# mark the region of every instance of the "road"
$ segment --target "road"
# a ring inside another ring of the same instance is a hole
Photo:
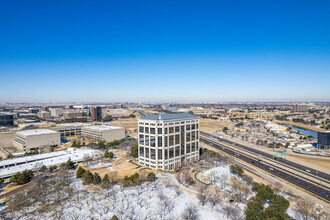
[[[236,143],[230,141],[219,138],[213,135],[207,133],[201,132],[201,136],[200,138],[201,142],[214,147],[221,151],[222,151],[247,163],[251,165],[251,167],[257,167],[262,170],[284,180],[293,184],[303,189],[312,194],[320,199],[329,203],[330,202],[329,193],[329,188],[325,187],[314,181],[308,179],[308,178],[300,176],[295,174],[296,170],[292,172],[273,165],[265,161],[261,161],[255,158],[250,156],[250,154],[241,152],[237,153],[237,152],[234,148],[238,146],[228,146],[228,144],[220,143],[222,142],[234,144]],[[302,170],[306,168],[312,171],[313,170],[309,168],[295,163],[292,165],[298,167]],[[327,177],[327,173],[322,173],[322,177]],[[264,152],[260,152],[260,154],[265,154]],[[242,148],[246,148],[242,144]],[[290,163],[290,169],[292,164]],[[283,163],[284,165],[287,166],[285,163]],[[289,162],[291,161],[284,161]],[[272,157],[273,156],[269,154]]]

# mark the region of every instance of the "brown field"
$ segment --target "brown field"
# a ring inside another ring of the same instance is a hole
[[[208,119],[200,118],[200,130],[205,132],[212,133],[213,133],[218,130],[222,130],[225,126],[226,127],[230,128],[229,127],[233,126],[233,124],[229,122],[227,122],[217,121],[212,119]]]
[[[133,159],[127,159],[128,153],[129,152],[117,151],[111,151],[119,158],[115,159],[104,159],[98,160],[98,162],[109,163],[111,163],[111,165],[107,165],[103,167],[98,168],[88,167],[88,163],[81,163],[80,166],[86,170],[90,170],[92,173],[97,172],[101,177],[102,178],[107,174],[117,171],[117,179],[122,179],[126,176],[132,175],[135,173],[143,174],[142,173],[148,172],[148,173],[152,171],[151,169],[140,166],[134,163],[133,163],[129,161]]]
[[[116,120],[111,122],[111,125],[114,126],[129,128],[133,128],[137,129],[138,127],[138,123],[137,118],[132,118],[128,119],[124,119]]]
[[[319,170],[327,173],[330,173],[330,159],[329,157],[311,156],[307,156],[299,154],[293,152],[289,152],[287,156],[290,159],[297,161],[306,166],[310,166],[315,168],[316,169],[321,169]]]

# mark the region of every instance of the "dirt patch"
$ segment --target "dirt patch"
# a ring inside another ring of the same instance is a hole
[[[230,128],[229,127],[233,126],[233,124],[229,122],[215,121],[217,120],[209,119],[205,119],[201,118],[200,121],[200,130],[205,132],[212,133],[213,133],[218,130],[222,130],[225,126],[226,127]]]
[[[123,119],[112,121],[111,124],[113,126],[129,128],[133,128],[137,129],[138,127],[138,123],[137,118],[131,118],[129,119]]]

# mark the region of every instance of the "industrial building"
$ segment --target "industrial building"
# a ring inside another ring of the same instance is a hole
[[[54,130],[60,133],[62,138],[63,137],[72,136],[81,135],[81,133],[82,127],[86,124],[80,123],[66,123],[62,124],[58,124],[51,130]]]
[[[16,135],[13,144],[20,149],[28,152],[35,149],[39,149],[45,147],[53,146],[57,146],[60,145],[60,133],[52,130],[46,129],[36,129],[34,130],[30,130],[20,131],[16,132]]]
[[[97,125],[95,126],[86,126],[82,127],[81,134],[81,135],[85,137],[90,138],[97,140],[101,140],[104,141],[109,142],[120,139],[125,138],[125,128],[119,127],[108,126],[102,125]]]
[[[318,143],[319,147],[326,149],[330,149],[330,131],[325,131],[323,132],[318,132]]]
[[[13,126],[14,124],[14,116],[12,114],[0,113],[0,125],[4,126],[8,125]]]
[[[139,153],[138,163],[145,166],[165,170],[173,170],[185,165],[195,162],[199,160],[199,117],[188,113],[178,113],[176,114],[153,114],[143,117],[138,120],[139,126],[139,134],[138,136],[139,142],[138,155]]]
[[[63,115],[63,110],[60,108],[50,108],[51,116],[52,117],[59,117]]]
[[[38,117],[43,118],[51,118],[51,113],[47,111],[41,111],[39,112],[38,113]]]
[[[102,121],[102,111],[101,107],[93,107],[91,111],[91,115],[92,121]]]
[[[81,117],[82,117],[82,112],[78,112],[74,111],[75,112],[64,112],[63,117],[66,118]]]

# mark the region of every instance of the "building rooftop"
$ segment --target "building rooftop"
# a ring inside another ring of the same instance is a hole
[[[172,114],[151,114],[141,118],[138,120],[158,120],[162,121],[173,120],[192,119],[199,119],[199,117],[188,113],[174,113]]]
[[[121,127],[108,126],[104,125],[97,125],[93,126],[86,126],[86,128],[97,130],[103,131],[106,130],[120,129]]]
[[[32,129],[34,130],[30,130],[18,131],[17,133],[25,136],[38,135],[46,134],[55,133],[59,133],[57,132],[52,130],[44,129]]]
[[[64,123],[60,124],[57,124],[56,127],[63,127],[61,126],[66,127],[75,127],[76,125],[76,127],[88,125],[89,124],[79,123]]]

